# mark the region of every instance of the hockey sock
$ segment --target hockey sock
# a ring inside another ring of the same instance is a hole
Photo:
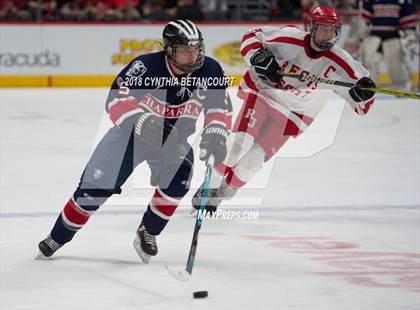
[[[180,201],[165,194],[158,186],[155,191],[152,199],[146,211],[143,216],[143,222],[145,226],[147,232],[152,235],[159,235],[166,225],[177,207]]]
[[[51,237],[60,244],[68,242],[73,238],[77,231],[81,229],[88,220],[91,215],[106,201],[108,197],[112,195],[110,192],[96,189],[82,189],[78,186],[73,196],[67,203],[58,217],[51,232]]]
[[[259,144],[255,143],[251,148],[241,159],[235,167],[230,171],[226,177],[226,181],[229,186],[234,189],[238,189],[244,186],[248,182],[249,182],[254,175],[261,169],[265,160],[265,152]]]
[[[159,182],[159,186],[157,186],[151,201],[146,211],[143,216],[143,222],[148,233],[152,235],[159,235],[162,231],[175,211],[179,203],[189,190],[189,186],[191,175],[191,165],[183,164],[179,167],[175,165],[165,168],[161,173]],[[176,174],[172,172],[176,170]]]

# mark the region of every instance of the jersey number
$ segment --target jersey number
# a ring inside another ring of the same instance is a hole
[[[248,109],[247,111],[246,118],[250,119],[249,120],[248,122],[248,126],[249,128],[253,128],[255,125],[257,121],[257,118],[255,116],[255,110],[253,109]]]

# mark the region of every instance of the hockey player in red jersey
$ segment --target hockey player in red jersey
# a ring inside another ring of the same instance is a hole
[[[121,188],[137,166],[146,161],[151,171],[151,185],[155,187],[155,191],[138,227],[134,241],[134,248],[145,263],[158,252],[156,238],[164,229],[182,198],[188,191],[194,163],[193,151],[187,140],[195,131],[198,118],[202,111],[205,115],[200,150],[200,159],[205,161],[212,155],[215,164],[221,163],[226,157],[226,141],[231,125],[231,103],[227,94],[227,80],[219,63],[215,60],[206,56],[202,34],[195,24],[187,20],[175,20],[165,25],[163,32],[164,51],[139,56],[126,66],[116,78],[110,90],[106,104],[106,110],[114,125],[105,135],[97,145],[81,177],[79,185],[59,215],[48,237],[39,243],[40,257],[51,257],[60,247],[69,242],[106,200],[113,195],[121,193]],[[205,83],[206,79],[214,81],[210,86]],[[158,80],[159,84],[151,83]]]
[[[250,69],[245,73],[238,90],[238,97],[243,100],[243,105],[235,122],[233,130],[228,140],[228,155],[223,163],[216,167],[211,186],[210,197],[206,207],[207,211],[214,211],[223,199],[229,199],[255,175],[268,160],[292,137],[296,137],[308,128],[322,108],[331,92],[322,88],[315,82],[309,82],[305,80],[282,77],[282,72],[313,75],[329,79],[337,79],[357,84],[355,87],[333,89],[345,100],[355,112],[362,115],[367,113],[374,101],[374,92],[360,89],[359,87],[375,87],[375,83],[369,78],[369,73],[362,64],[356,61],[345,51],[336,45],[341,31],[341,23],[335,10],[327,7],[317,7],[311,14],[310,34],[294,26],[257,28],[245,34],[242,40],[241,49],[242,56],[250,65]],[[202,187],[193,196],[192,203],[194,208],[199,209],[201,199]]]

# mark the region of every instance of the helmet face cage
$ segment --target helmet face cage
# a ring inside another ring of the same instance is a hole
[[[333,47],[340,37],[341,33],[341,24],[338,24],[338,25],[326,22],[319,22],[313,21],[315,22],[311,22],[310,31],[311,36],[316,47],[322,50],[328,50]],[[334,32],[334,37],[330,40],[326,42],[324,41],[319,40],[316,36],[316,31],[319,25],[325,25],[325,24],[333,26],[335,26]]]
[[[333,8],[325,7],[316,7],[312,13],[312,18],[310,26],[310,33],[314,43],[316,47],[322,50],[327,50],[331,48],[338,40],[341,34],[341,23],[337,13]],[[317,33],[318,26],[325,26],[329,26],[333,28],[334,34],[333,38],[328,41],[323,41],[319,40],[316,36],[316,31]]]
[[[203,65],[205,57],[205,47],[201,32],[190,20],[178,20],[169,22],[165,27],[163,31],[163,37],[164,49],[169,58],[174,66],[179,70],[186,73],[190,73],[198,69]],[[177,48],[179,46],[183,46],[198,47],[198,53],[197,60],[192,64],[182,65],[177,63],[175,59]]]

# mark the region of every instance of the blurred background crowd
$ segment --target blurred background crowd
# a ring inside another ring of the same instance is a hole
[[[165,21],[173,19],[189,19],[193,21],[257,21],[302,19],[315,6],[319,4],[325,4],[329,6],[333,6],[341,12],[349,12],[356,11],[358,6],[358,0],[0,0],[0,21],[72,21],[81,22],[86,21],[125,22],[142,22]]]

